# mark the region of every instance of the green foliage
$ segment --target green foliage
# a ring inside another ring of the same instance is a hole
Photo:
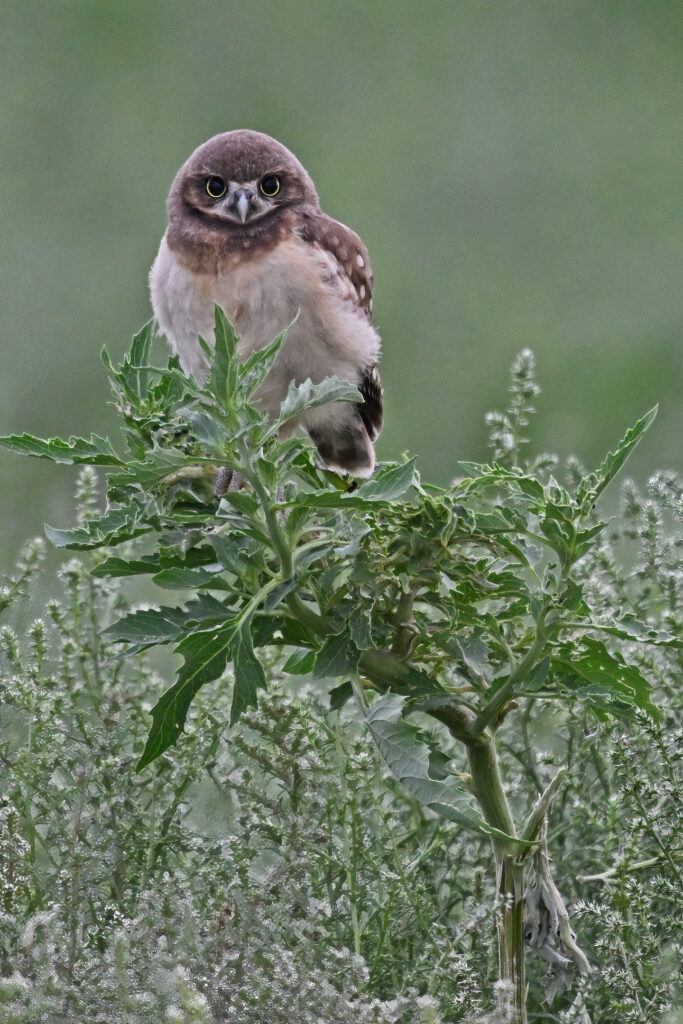
[[[303,1024],[419,1024],[439,1002],[456,1021],[478,1004],[476,972],[465,956],[471,936],[451,937],[462,916],[457,889],[434,883],[422,870],[427,851],[437,875],[445,880],[451,860],[476,860],[476,846],[399,796],[392,801],[356,718],[333,722],[314,701],[266,697],[260,710],[246,712],[238,728],[229,731],[229,710],[222,693],[203,688],[190,715],[205,726],[188,735],[181,750],[162,756],[142,776],[135,776],[133,752],[148,703],[148,690],[161,682],[147,655],[121,660],[93,626],[126,608],[118,580],[93,580],[86,565],[73,559],[60,570],[60,594],[19,639],[18,630],[28,611],[26,597],[14,596],[10,616],[0,635],[0,694],[4,710],[0,731],[0,1013],[7,1024],[91,1022],[125,1024],[232,1021],[241,1024],[299,1021]],[[25,594],[40,565],[44,544],[27,548],[17,574]],[[439,977],[448,964],[448,985]]]
[[[100,552],[93,574],[96,586],[117,588],[125,577],[148,579],[162,589],[191,592],[182,603],[128,611],[104,629],[97,642],[121,646],[119,665],[168,645],[183,659],[175,681],[151,708],[152,726],[137,766],[143,780],[189,757],[216,736],[239,747],[243,715],[253,722],[257,701],[269,686],[309,675],[317,686],[330,684],[330,707],[340,709],[355,694],[378,750],[397,781],[384,783],[423,822],[417,859],[436,863],[423,829],[466,826],[479,864],[490,838],[497,868],[514,866],[518,905],[522,876],[531,873],[529,895],[552,887],[553,901],[535,900],[534,944],[552,965],[543,983],[548,1003],[572,983],[571,960],[583,971],[587,963],[570,934],[566,912],[538,847],[561,776],[554,769],[575,757],[581,736],[621,720],[635,729],[662,716],[653,697],[682,651],[674,545],[662,539],[661,509],[680,509],[673,479],[660,477],[658,501],[645,511],[646,528],[617,539],[640,543],[648,564],[619,580],[610,551],[610,525],[596,517],[594,505],[654,419],[654,409],[633,426],[594,474],[573,466],[564,485],[550,457],[524,462],[520,451],[536,391],[531,354],[523,353],[513,368],[512,409],[491,419],[495,459],[487,464],[462,464],[462,475],[445,489],[423,483],[413,460],[379,466],[374,478],[354,487],[318,467],[305,440],[281,436],[280,428],[316,404],[359,400],[357,390],[338,380],[292,385],[278,419],[272,423],[251,401],[277,354],[282,337],[242,365],[236,358],[237,342],[221,310],[216,310],[216,349],[206,384],[184,376],[173,358],[165,369],[149,367],[149,329],[144,329],[120,368],[106,357],[128,450],[107,478],[108,507],[102,516],[86,515],[76,529],[48,532],[61,547]],[[499,933],[514,951],[515,966],[498,987],[498,1013],[505,1013],[515,969],[523,970],[521,914],[511,902],[497,906]],[[528,736],[540,709],[560,724],[560,750],[542,763]],[[64,444],[28,438],[3,438],[5,448],[62,460]],[[477,950],[452,947],[437,957],[441,1004],[454,1020],[465,1019],[443,985],[444,962]],[[472,989],[467,1011],[490,1006],[491,975],[479,961],[480,990]],[[657,581],[655,605],[632,588],[668,559],[672,564]],[[214,491],[223,466],[239,474],[247,486],[216,496]],[[358,903],[351,913],[354,950],[367,954]],[[387,996],[391,989],[374,970],[383,957],[370,951],[369,985]],[[412,950],[419,992],[436,992]],[[224,686],[210,685],[222,678],[233,690],[228,713]],[[467,877],[467,892],[482,888],[475,872]],[[387,920],[383,918],[379,948],[385,948]],[[72,439],[69,447],[84,453],[86,444]],[[592,989],[584,979],[577,1000]],[[189,719],[195,727],[180,740]]]
[[[171,1020],[248,1024],[283,1019],[320,1024],[423,1021],[482,1021],[494,976],[487,843],[426,811],[387,777],[347,707],[344,721],[324,715],[315,702],[270,695],[231,730],[224,693],[211,686],[198,692],[185,741],[137,777],[132,770],[150,692],[163,683],[146,654],[117,660],[105,634],[92,628],[127,610],[118,578],[93,578],[84,564],[72,560],[60,570],[59,600],[46,602],[38,576],[45,545],[35,541],[20,556],[0,642],[2,716],[0,782],[0,1005],[7,1024],[79,1021],[164,1024]],[[510,789],[521,799],[533,799],[533,776],[567,760],[570,774],[551,817],[551,844],[593,968],[573,998],[558,996],[556,1009],[541,1005],[535,971],[529,996],[533,1019],[677,1023],[680,929],[681,812],[680,649],[630,645],[656,680],[661,719],[655,724],[642,717],[638,730],[594,722],[581,704],[575,713],[528,698],[522,737],[509,716],[500,731],[501,760]],[[672,477],[659,475],[644,498],[628,484],[621,514],[583,571],[595,607],[638,607],[647,624],[680,631],[680,590],[670,584],[680,564],[680,542],[668,520],[679,505],[680,487]],[[627,567],[614,552],[628,538],[634,548]],[[30,593],[44,618],[31,623]],[[482,651],[466,651],[472,667],[481,663]],[[282,684],[280,670],[268,665],[270,680]],[[123,621],[148,616],[141,607]]]
[[[231,326],[216,308],[216,347],[206,385],[183,377],[174,359],[162,371],[148,368],[149,326],[143,330],[118,370],[105,354],[129,449],[109,478],[109,507],[105,515],[76,530],[48,532],[54,543],[76,549],[108,548],[147,533],[153,545],[143,557],[106,559],[94,570],[98,576],[148,573],[163,588],[191,588],[204,598],[118,623],[108,636],[134,640],[127,652],[172,641],[184,662],[174,686],[154,705],[149,740],[137,767],[142,768],[180,738],[190,703],[200,687],[220,677],[230,662],[236,666],[231,721],[253,704],[265,682],[259,653],[287,645],[312,656],[310,666],[316,676],[365,678],[373,688],[401,693],[408,710],[428,698],[447,696],[440,710],[464,731],[482,732],[511,700],[530,692],[565,703],[577,700],[597,711],[629,716],[637,706],[652,711],[649,679],[592,633],[619,635],[620,622],[596,616],[571,570],[594,545],[605,524],[592,518],[593,503],[624,462],[654,417],[654,410],[636,424],[596,473],[583,477],[573,495],[554,479],[519,468],[516,455],[536,391],[531,354],[523,353],[513,369],[512,411],[495,422],[496,451],[513,453],[510,464],[464,465],[466,475],[445,489],[422,484],[414,462],[381,466],[374,478],[350,490],[317,468],[302,440],[279,440],[279,427],[321,402],[360,399],[355,387],[333,380],[291,387],[278,420],[272,423],[249,401],[275,359],[283,338],[240,365]],[[64,459],[61,442],[6,438],[1,443],[17,451]],[[215,499],[212,490],[219,466],[239,471],[250,487]],[[88,442],[71,441],[80,461],[88,457]],[[90,460],[97,465],[110,444],[102,441]],[[466,656],[475,647],[481,653],[477,664]],[[680,643],[667,634],[661,642]]]

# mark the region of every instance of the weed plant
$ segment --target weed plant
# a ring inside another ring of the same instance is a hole
[[[62,461],[110,466],[107,511],[98,515],[93,469],[80,473],[78,528],[48,533],[57,544],[86,551],[60,569],[60,595],[31,623],[26,614],[40,569],[42,543],[29,544],[3,590],[0,848],[0,1006],[7,1022],[97,1021],[374,1022],[445,1024],[511,1021],[676,1022],[681,958],[680,721],[680,483],[670,474],[656,474],[643,495],[627,481],[619,514],[607,524],[596,518],[595,502],[651,420],[643,419],[594,475],[545,455],[527,459],[524,447],[537,388],[530,352],[515,361],[509,412],[490,416],[494,461],[470,465],[447,492],[422,484],[411,462],[381,468],[375,479],[350,493],[316,468],[303,441],[282,442],[248,401],[280,343],[246,368],[236,364],[229,329],[217,313],[218,353],[207,392],[171,365],[148,380],[149,333],[139,336],[124,366],[111,371],[130,453],[124,460],[102,439],[42,442],[30,437],[5,439],[6,446]],[[192,593],[183,606],[131,606],[125,578],[148,575],[167,590]],[[293,388],[281,416],[295,416],[312,401],[354,400],[344,384]],[[241,470],[253,489],[213,498],[216,471],[225,461]],[[529,949],[529,995],[520,1006],[520,948],[512,949],[505,974],[505,941],[523,932]],[[154,649],[174,643],[184,662],[170,691]],[[492,795],[478,775],[482,750],[505,784]],[[331,712],[320,702],[332,679]],[[139,757],[150,709],[153,729]]]

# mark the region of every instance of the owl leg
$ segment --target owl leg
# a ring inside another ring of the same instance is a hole
[[[244,478],[235,470],[225,467],[220,467],[217,474],[214,486],[214,497],[219,498],[226,493],[237,491],[243,488],[245,484]]]

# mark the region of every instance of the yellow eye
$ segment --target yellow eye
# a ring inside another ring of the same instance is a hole
[[[226,183],[220,176],[212,176],[207,179],[206,184],[206,190],[209,196],[214,199],[221,198],[226,192]]]
[[[280,181],[278,177],[274,175],[270,175],[261,180],[259,187],[262,194],[269,198],[276,196],[280,190]]]

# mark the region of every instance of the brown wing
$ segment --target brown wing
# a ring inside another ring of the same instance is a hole
[[[372,310],[372,297],[373,277],[367,249],[358,235],[345,225],[329,217],[320,210],[302,210],[302,224],[301,233],[304,240],[316,246],[326,258],[328,282],[341,297],[351,302],[359,313],[370,319]],[[382,428],[383,416],[381,383],[377,365],[372,364],[361,369],[358,387],[365,400],[356,407],[370,440],[375,441]]]
[[[372,296],[373,278],[367,249],[358,235],[345,225],[329,217],[321,211],[308,209],[301,212],[301,234],[304,239],[319,248],[328,258],[330,269],[330,283],[337,288],[342,296],[349,299],[369,320],[372,310]]]

